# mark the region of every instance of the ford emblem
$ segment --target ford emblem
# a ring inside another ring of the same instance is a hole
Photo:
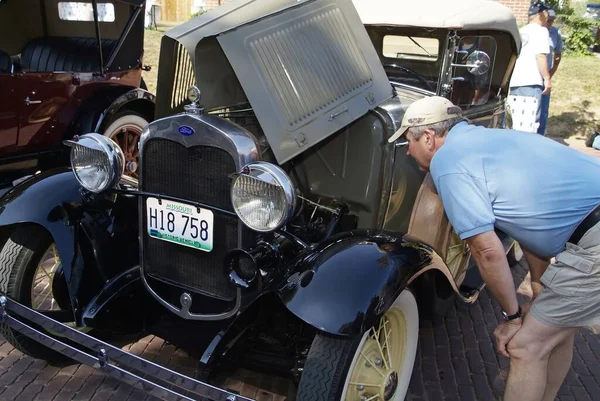
[[[190,136],[194,134],[195,132],[193,128],[189,126],[185,125],[181,125],[178,130],[180,134],[184,135],[185,136]]]

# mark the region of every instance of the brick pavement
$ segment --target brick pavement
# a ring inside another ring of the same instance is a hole
[[[444,318],[436,322],[423,322],[420,329],[420,339],[415,366],[409,389],[408,401],[500,401],[509,360],[496,354],[491,335],[501,318],[499,305],[484,291],[477,302],[471,306],[456,302]],[[0,401],[155,401],[156,399],[120,381],[82,365],[73,365],[61,368],[51,366],[42,361],[32,359],[15,350],[7,342],[0,342]],[[591,330],[586,329],[577,335],[575,352],[572,367],[559,393],[558,401],[587,401],[600,400],[600,336],[595,336]],[[195,363],[185,353],[157,337],[149,336],[123,348],[186,374],[194,374]],[[523,301],[530,294],[526,279],[527,269],[523,264],[517,264],[514,268],[515,283]]]

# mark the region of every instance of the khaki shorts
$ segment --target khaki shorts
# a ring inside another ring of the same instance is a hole
[[[530,310],[536,319],[545,324],[557,327],[582,327],[600,324],[600,223],[598,223],[588,230],[577,244],[566,243],[565,249],[555,257],[555,262],[550,264],[541,278],[543,289],[533,303]]]

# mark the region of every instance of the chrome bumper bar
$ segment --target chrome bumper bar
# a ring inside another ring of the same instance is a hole
[[[0,323],[5,325],[50,348],[78,362],[92,367],[118,379],[139,388],[156,397],[165,400],[183,400],[194,401],[201,400],[224,401],[255,401],[250,399],[207,384],[171,370],[97,339],[47,317],[4,296],[0,296]],[[37,330],[15,317],[21,317],[52,332],[57,333],[57,337],[64,338],[76,343],[76,347]]]

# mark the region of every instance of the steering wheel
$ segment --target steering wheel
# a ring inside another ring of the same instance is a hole
[[[383,67],[385,68],[389,67],[391,68],[395,68],[403,71],[415,77],[427,87],[431,92],[435,92],[435,90],[427,80],[422,75],[411,69],[397,64],[383,63]]]

